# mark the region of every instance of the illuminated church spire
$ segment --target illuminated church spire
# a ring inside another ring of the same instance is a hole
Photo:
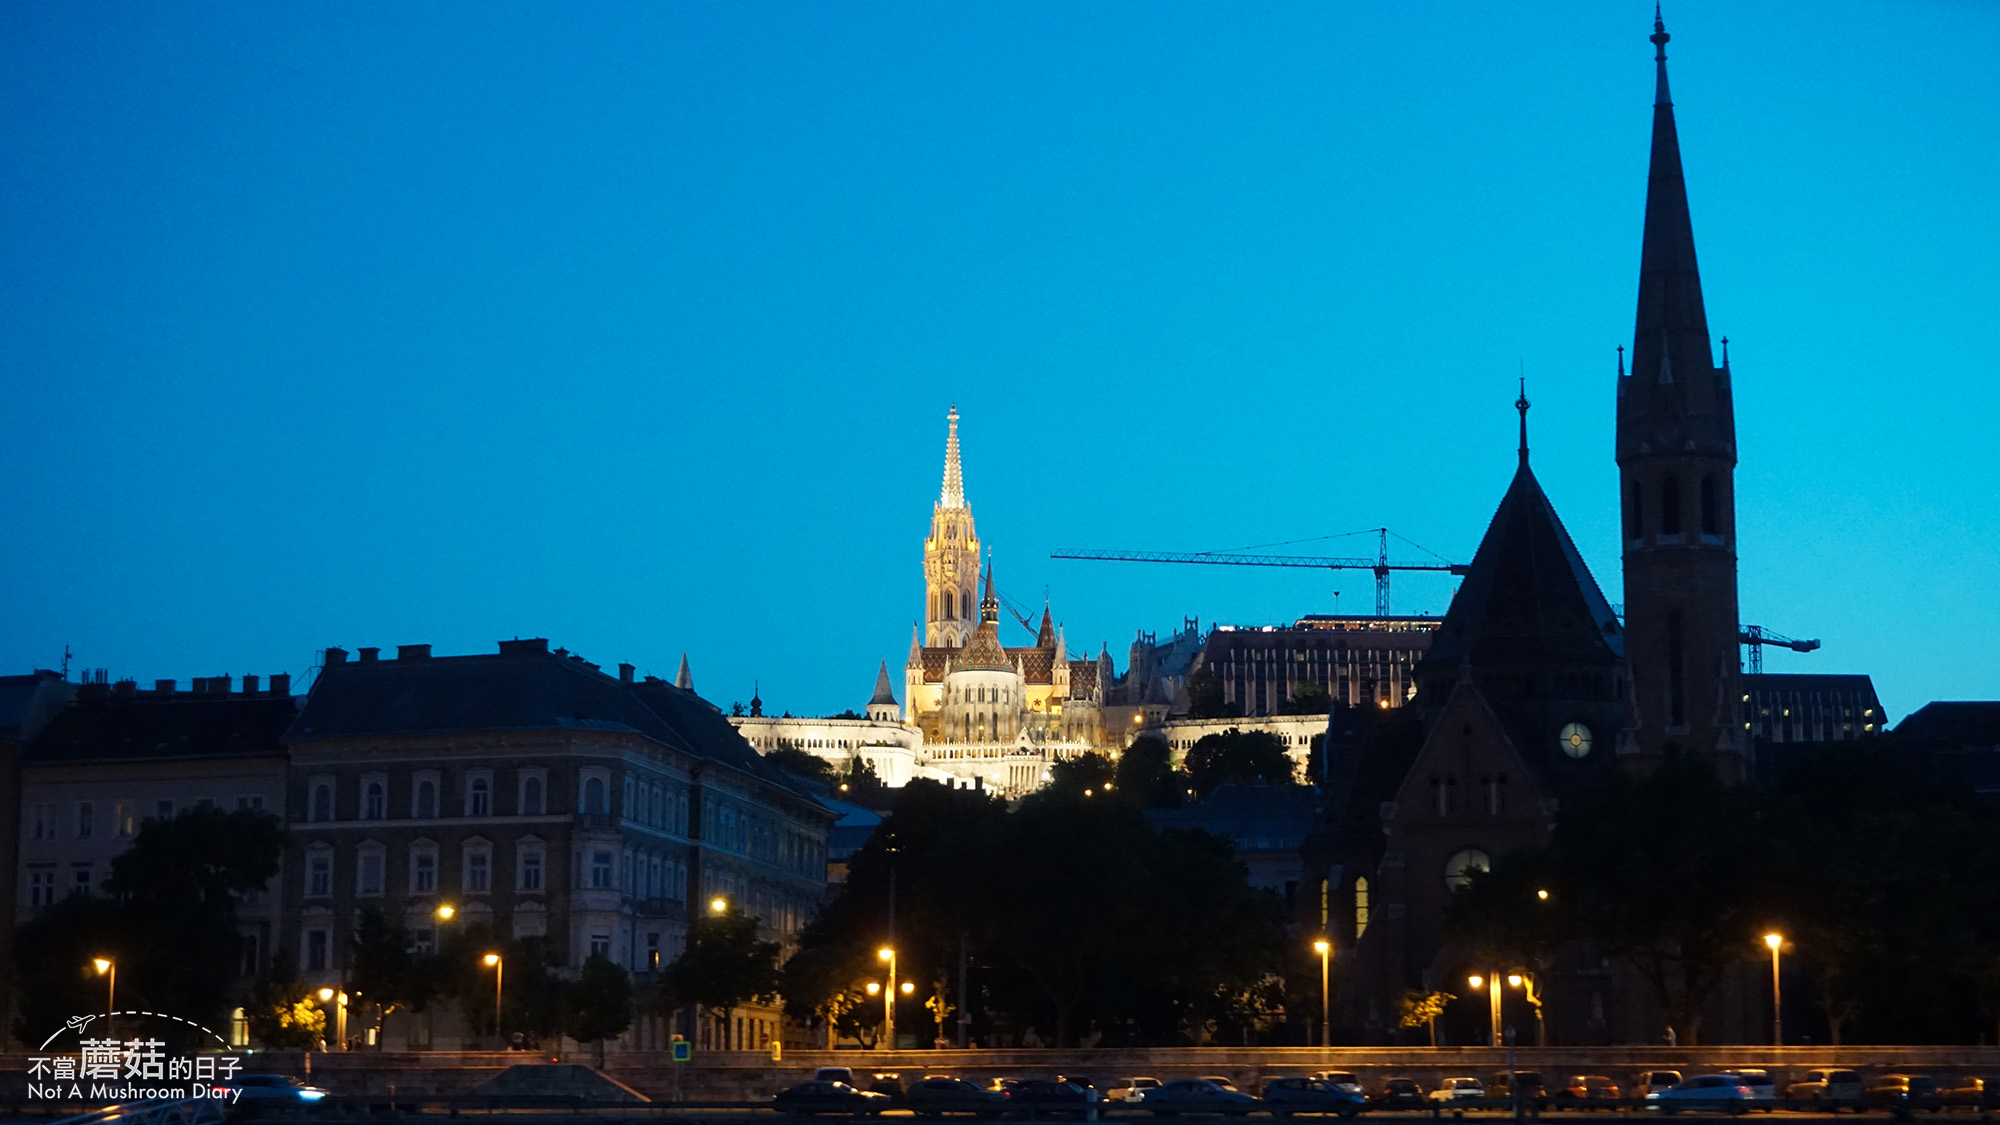
[[[946,448],[946,456],[940,506],[948,508],[966,508],[958,434],[959,415],[953,403],[948,416],[948,432]]]

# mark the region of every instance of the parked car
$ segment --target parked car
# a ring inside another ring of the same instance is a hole
[[[1239,1089],[1228,1076],[1216,1075],[1199,1076],[1201,1080],[1212,1083],[1225,1090],[1235,1091]]]
[[[254,1073],[240,1075],[228,1080],[226,1086],[239,1091],[236,1103],[255,1102],[315,1103],[329,1096],[328,1090],[308,1085],[293,1077],[278,1074]]]
[[[1363,1089],[1357,1075],[1352,1072],[1327,1070],[1312,1073],[1311,1077],[1315,1079],[1356,1094],[1363,1094]]]
[[[1097,1093],[1063,1080],[1024,1080],[1007,1093],[1008,1110],[1028,1116],[1071,1114],[1081,1117],[1092,1111],[1097,1101]]]
[[[1365,1107],[1365,1098],[1356,1090],[1349,1090],[1315,1078],[1282,1077],[1273,1079],[1264,1084],[1261,1101],[1272,1116],[1283,1118],[1298,1113],[1332,1113],[1344,1118],[1353,1116]]]
[[[989,1091],[1006,1095],[1025,1081],[1021,1078],[1008,1076],[998,1076],[989,1080],[983,1088]]]
[[[1004,1094],[984,1089],[970,1082],[955,1077],[935,1075],[926,1077],[910,1086],[905,1095],[905,1103],[919,1116],[939,1117],[948,1112],[981,1113],[1008,1100]]]
[[[1575,1075],[1570,1077],[1560,1096],[1566,1103],[1582,1109],[1611,1108],[1611,1103],[1616,1103],[1621,1095],[1620,1089],[1609,1077],[1600,1075]]]
[[[1242,1116],[1255,1109],[1256,1099],[1232,1087],[1227,1088],[1210,1079],[1193,1078],[1169,1081],[1148,1092],[1141,1106],[1157,1115],[1169,1116],[1179,1113],[1221,1113],[1231,1116]]]
[[[1926,1109],[1933,1113],[1939,1112],[1944,1104],[1936,1080],[1928,1076],[1896,1073],[1883,1076],[1865,1090],[1865,1097],[1868,1102],[1893,1108]]]
[[[1688,1078],[1666,1090],[1648,1095],[1647,1101],[1669,1114],[1685,1109],[1732,1113],[1743,1113],[1751,1100],[1751,1091],[1737,1075],[1709,1074]]]
[[[1487,1083],[1487,1096],[1493,1099],[1512,1099],[1512,1086],[1519,1086],[1522,1105],[1540,1107],[1547,1104],[1548,1091],[1542,1075],[1538,1071],[1518,1070],[1511,1075],[1504,1071],[1496,1073]]]
[[[867,1087],[869,1091],[882,1094],[890,1098],[893,1104],[900,1105],[904,1102],[906,1093],[899,1072],[876,1072],[871,1075],[870,1082]]]
[[[1483,1100],[1486,1096],[1485,1086],[1477,1079],[1472,1077],[1451,1077],[1445,1079],[1428,1094],[1429,1100],[1436,1102]]]
[[[1787,1089],[1787,1099],[1823,1103],[1828,1110],[1835,1111],[1844,1106],[1858,1107],[1862,1104],[1865,1092],[1861,1077],[1856,1071],[1845,1069],[1816,1069],[1808,1071],[1802,1081],[1791,1084]]]
[[[851,1067],[837,1066],[835,1067],[821,1067],[816,1070],[813,1076],[813,1080],[841,1082],[853,1087],[860,1088]]]
[[[1105,1099],[1110,1102],[1135,1103],[1141,1102],[1150,1090],[1158,1088],[1161,1084],[1159,1079],[1152,1077],[1129,1077],[1118,1081],[1105,1091]]]
[[[777,1109],[803,1115],[822,1113],[846,1113],[878,1116],[890,1106],[890,1098],[885,1094],[860,1090],[844,1082],[813,1079],[795,1085],[773,1096],[773,1104]]]
[[[1652,1094],[1665,1091],[1680,1083],[1684,1079],[1680,1071],[1668,1069],[1657,1069],[1640,1072],[1633,1085],[1632,1096],[1636,1098],[1646,1098]]]
[[[1977,1077],[1966,1076],[1953,1080],[1951,1084],[1940,1089],[1940,1097],[1947,1105],[1993,1108],[2000,1099],[1995,1097],[2000,1091],[2000,1087]]]
[[[1758,1104],[1754,1107],[1766,1112],[1773,1112],[1776,1108],[1777,1094],[1773,1078],[1767,1070],[1760,1068],[1740,1068],[1723,1071],[1723,1073],[1739,1077],[1751,1092],[1751,1101]]]
[[[1425,1093],[1418,1081],[1407,1077],[1398,1076],[1386,1078],[1372,1099],[1373,1104],[1386,1108],[1408,1107],[1421,1109],[1426,1103]]]

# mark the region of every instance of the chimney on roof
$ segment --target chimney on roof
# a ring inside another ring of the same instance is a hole
[[[629,663],[622,662],[618,665],[619,671],[619,678],[621,682],[630,684],[634,681],[635,666]]]
[[[379,659],[380,647],[360,647],[357,651],[360,662],[366,663],[375,662]]]
[[[546,654],[548,650],[547,638],[537,638],[523,639],[517,638],[512,640],[503,640],[498,643],[498,650],[501,655],[533,655]]]
[[[338,647],[330,647],[325,650],[323,663],[328,666],[345,663],[348,655],[347,651]]]
[[[430,659],[432,645],[426,644],[413,644],[411,645],[399,645],[397,649],[397,657],[398,661],[421,660]]]
[[[172,679],[156,679],[154,691],[156,696],[162,698],[171,698],[176,691],[176,681]]]
[[[254,695],[258,693],[259,676],[253,675],[244,675],[242,683],[242,694],[247,695]]]
[[[274,696],[289,697],[290,691],[290,675],[285,673],[273,674],[269,677],[269,694]]]

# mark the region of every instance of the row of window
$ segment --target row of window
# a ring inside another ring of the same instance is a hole
[[[446,814],[441,804],[442,778],[438,770],[413,773],[408,793],[407,816],[417,819],[434,819]],[[495,779],[491,770],[472,770],[463,775],[459,806],[466,817],[496,816]],[[390,815],[390,780],[387,774],[372,774],[361,777],[355,810],[358,819],[372,821],[387,820]],[[546,770],[519,770],[514,815],[540,815],[548,811]],[[315,822],[334,821],[337,816],[337,781],[330,776],[315,776],[308,780],[307,820]],[[595,811],[602,811],[605,795],[602,780],[598,779]]]
[[[1463,811],[1456,775],[1433,775],[1428,779],[1432,790],[1432,811],[1439,816],[1449,816]],[[1478,776],[1477,784],[1486,815],[1495,817],[1505,814],[1508,779],[1505,774]]]
[[[611,849],[596,849],[579,859],[578,885],[599,890],[620,889],[630,897],[685,899],[689,866],[666,856],[626,850],[620,874],[618,857]],[[493,844],[476,838],[459,846],[457,894],[482,895],[493,893],[497,879]],[[434,842],[418,841],[411,844],[399,867],[404,871],[406,894],[413,896],[432,895],[440,892],[441,848]],[[357,846],[354,857],[354,892],[357,897],[379,897],[389,893],[390,851],[385,845],[371,842]],[[512,887],[519,894],[541,894],[548,890],[548,861],[545,843],[530,836],[515,843]],[[313,845],[306,850],[303,894],[307,898],[330,898],[335,892],[335,851],[327,845]]]
[[[1671,473],[1661,476],[1657,487],[1660,503],[1656,533],[1665,536],[1677,536],[1684,533],[1682,515],[1683,492],[1679,478]],[[1698,482],[1696,499],[1701,535],[1719,538],[1721,518],[1718,487],[1713,476],[1704,476]],[[1646,488],[1642,481],[1633,481],[1628,491],[1628,502],[1625,513],[1627,537],[1634,540],[1643,539],[1647,533]]]
[[[63,837],[62,802],[32,802],[27,805],[28,838],[39,841],[52,841]],[[110,822],[102,827],[114,838],[125,839],[135,836],[138,827],[139,803],[129,800],[110,801]],[[70,836],[77,839],[91,839],[99,832],[98,801],[81,799],[72,805],[73,813],[68,825]],[[172,819],[179,807],[173,799],[159,799],[151,803],[149,818]],[[237,809],[263,809],[263,796],[240,795],[234,800]],[[211,806],[217,803],[213,798],[200,798],[192,802],[193,806]]]

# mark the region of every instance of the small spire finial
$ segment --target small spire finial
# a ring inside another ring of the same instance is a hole
[[[1618,357],[1617,362],[1618,375],[1622,378],[1625,374],[1624,357],[1624,349],[1621,344],[1616,348]]]
[[[1648,38],[1656,47],[1657,83],[1656,96],[1656,105],[1666,106],[1672,104],[1667,81],[1665,47],[1671,38],[1665,29],[1657,2],[1654,32]]]
[[[1729,357],[1728,352],[1729,340],[1726,335],[1721,338],[1723,368],[1727,370],[1729,366]]]
[[[1525,394],[1525,378],[1522,374],[1519,383],[1519,393],[1515,405],[1520,417],[1519,456],[1520,462],[1524,467],[1529,461],[1529,451],[1527,429],[1527,417],[1531,404]]]

